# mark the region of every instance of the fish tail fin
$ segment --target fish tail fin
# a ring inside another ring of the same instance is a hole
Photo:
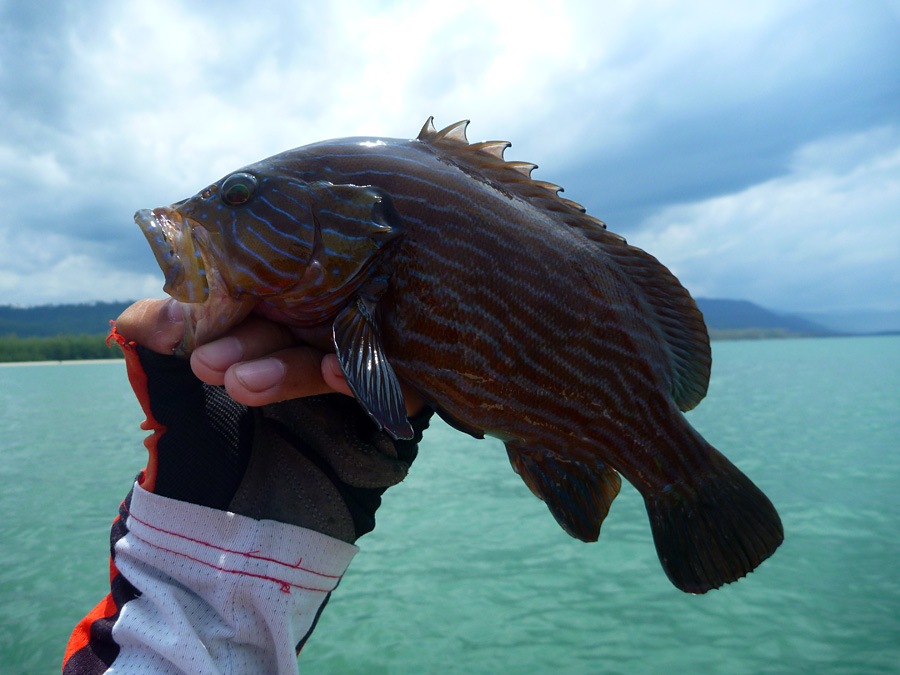
[[[563,459],[553,453],[531,448],[526,448],[513,443],[507,443],[507,450],[512,466],[533,493],[544,502],[560,526],[571,536],[586,542],[597,541],[601,525],[620,489],[621,479],[616,471],[598,461],[590,465],[570,459]]]
[[[674,585],[685,592],[700,594],[742,578],[768,558],[783,541],[783,527],[777,511],[763,492],[745,475],[712,447],[706,444],[713,454],[715,469],[698,480],[682,483],[644,497],[659,558],[666,573]]]

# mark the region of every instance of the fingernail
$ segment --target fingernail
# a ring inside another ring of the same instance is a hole
[[[194,357],[200,360],[208,367],[215,370],[223,371],[239,361],[243,358],[243,350],[241,344],[237,338],[233,337],[225,337],[203,345],[202,345],[195,350]]]
[[[248,390],[255,393],[263,392],[281,383],[285,376],[285,365],[277,359],[268,358],[239,364],[234,369],[234,374],[237,380]]]
[[[163,352],[169,351],[176,347],[183,340],[185,328],[185,321],[183,308],[181,304],[174,300],[168,300],[164,308],[163,315],[157,323],[157,329],[147,346]]]

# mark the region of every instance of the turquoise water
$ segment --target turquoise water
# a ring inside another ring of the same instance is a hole
[[[641,499],[627,486],[616,500],[597,545],[570,540],[510,469],[501,445],[491,441],[477,442],[438,423],[428,434],[409,480],[387,494],[376,531],[368,536],[299,662],[303,673],[809,673],[900,673],[900,337],[714,343],[714,373],[709,396],[689,419],[763,488],[781,511],[787,539],[774,557],[746,579],[704,596],[685,596],[669,584],[657,561]],[[52,672],[57,669],[70,629],[106,593],[108,527],[143,458],[138,407],[129,394],[121,362],[117,363],[0,367],[0,673]]]

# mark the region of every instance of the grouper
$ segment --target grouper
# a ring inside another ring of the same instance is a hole
[[[357,400],[381,429],[397,438],[411,437],[400,382],[415,390],[451,425],[476,437],[491,436],[503,441],[513,468],[570,536],[594,542],[624,476],[644,498],[660,563],[675,587],[698,594],[743,577],[771,555],[784,538],[777,510],[759,488],[691,426],[682,413],[695,407],[707,393],[711,364],[708,330],[695,302],[669,269],[560,194],[560,186],[531,178],[535,164],[504,159],[508,141],[468,142],[465,121],[437,130],[430,118],[415,139],[347,138],[306,145],[237,170],[180,203],[135,214],[166,277],[165,292],[189,306],[182,354],[222,334],[253,312],[295,327],[330,326],[340,366]]]

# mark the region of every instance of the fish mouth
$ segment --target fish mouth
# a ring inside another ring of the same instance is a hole
[[[216,265],[216,251],[208,231],[201,224],[179,212],[177,204],[167,207],[139,210],[133,218],[144,234],[165,277],[164,291],[181,304],[185,325],[183,340],[173,351],[176,355],[187,356],[198,346],[219,337],[249,314],[257,300],[251,296],[232,295],[229,291],[229,286]]]
[[[165,275],[164,291],[176,300],[185,303],[203,303],[209,298],[210,292],[206,269],[201,248],[197,240],[197,232],[203,229],[198,223],[184,216],[174,208],[168,207],[151,209],[143,209],[136,212],[134,219],[146,238],[160,267]]]

